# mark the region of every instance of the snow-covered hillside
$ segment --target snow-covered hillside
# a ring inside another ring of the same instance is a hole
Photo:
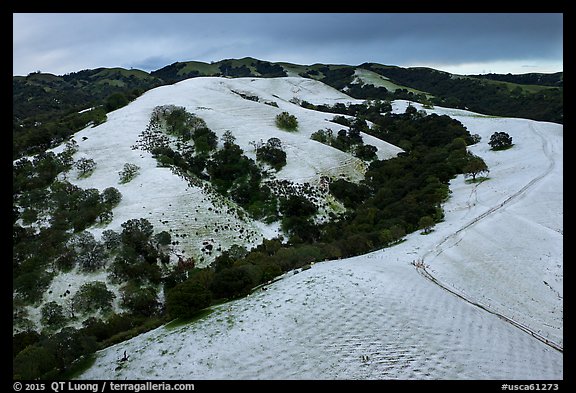
[[[333,115],[302,108],[289,100],[306,100],[310,102],[334,103],[359,102],[320,82],[298,77],[276,78],[271,79],[245,78],[232,79],[207,77],[189,79],[176,84],[152,89],[127,106],[108,114],[108,120],[101,125],[78,132],[74,137],[80,148],[74,159],[84,157],[93,159],[97,165],[93,174],[85,179],[77,179],[73,176],[68,179],[80,187],[102,189],[113,186],[122,193],[122,202],[114,211],[114,218],[111,224],[94,230],[96,235],[107,229],[119,230],[120,224],[132,218],[146,217],[158,231],[171,229],[176,233],[186,233],[189,239],[181,244],[182,251],[199,259],[203,242],[213,240],[215,227],[221,231],[214,247],[224,249],[239,241],[249,246],[259,244],[263,237],[272,237],[278,234],[276,230],[227,212],[229,202],[198,187],[189,185],[187,181],[177,176],[168,168],[160,168],[149,152],[132,148],[148,125],[152,111],[156,106],[165,105],[181,106],[206,121],[208,127],[220,137],[229,129],[236,138],[236,142],[250,158],[255,158],[255,152],[251,142],[265,141],[273,137],[279,138],[287,155],[287,165],[276,175],[276,179],[318,185],[322,176],[345,176],[353,180],[361,180],[366,165],[356,157],[310,139],[310,135],[320,129],[330,128],[336,131],[344,127],[331,121]],[[297,117],[299,125],[297,133],[282,131],[275,125],[275,116],[286,110]],[[402,149],[364,134],[365,142],[376,146],[378,157],[383,159],[395,156]],[[139,176],[129,183],[118,184],[118,174],[126,163],[133,163],[141,167]],[[242,97],[258,97],[258,102]],[[241,239],[237,236],[241,228],[244,235]],[[225,229],[218,226],[224,223],[228,224]]]
[[[408,235],[405,242],[370,254],[348,259],[318,263],[306,270],[294,272],[245,298],[215,307],[212,313],[191,324],[174,328],[162,327],[99,352],[95,364],[78,378],[85,379],[486,379],[510,379],[541,380],[563,378],[563,354],[561,350],[563,331],[563,125],[519,119],[497,118],[438,107],[427,111],[448,114],[462,122],[472,134],[481,135],[482,141],[469,149],[484,159],[490,168],[489,180],[469,185],[461,175],[451,182],[452,195],[445,205],[446,219],[425,236],[417,232]],[[487,146],[491,133],[502,130],[513,137],[514,146],[508,150],[493,152]],[[323,122],[321,114],[290,107],[304,123]],[[211,88],[225,90],[224,85],[245,82],[233,80],[224,80]],[[207,124],[220,132],[218,119],[206,117]],[[190,100],[178,104],[213,106],[209,100],[202,103]],[[403,112],[407,102],[394,102],[394,110]],[[130,356],[127,362],[117,363],[125,351]],[[278,99],[279,108],[285,108],[289,103]],[[142,106],[151,95],[151,91],[140,100]],[[241,85],[247,89],[263,81]],[[331,158],[327,158],[326,168],[332,168]],[[187,82],[174,87],[185,89]],[[247,127],[256,127],[246,118]],[[256,120],[264,128],[266,121]]]
[[[469,148],[473,153],[484,158],[490,170],[490,180],[471,187],[458,178],[450,187],[456,192],[460,190],[465,199],[460,205],[447,207],[447,222],[453,214],[469,222],[459,230],[449,234],[422,256],[434,276],[448,283],[458,291],[529,327],[535,332],[561,345],[563,341],[563,128],[557,124],[520,119],[475,117],[465,112],[459,114],[457,110],[438,108],[438,113],[445,113],[458,120],[483,137],[484,142]],[[490,135],[497,131],[504,131],[513,137],[514,148],[504,151],[492,151],[487,143]],[[467,283],[481,281],[483,286],[471,286]]]

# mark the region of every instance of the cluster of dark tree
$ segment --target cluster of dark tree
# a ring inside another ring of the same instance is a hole
[[[33,73],[25,77],[21,76],[13,78],[13,159],[41,152],[62,142],[79,130],[91,124],[96,125],[106,120],[106,113],[125,105],[146,91],[164,83],[160,80],[144,72],[98,68],[93,70],[86,70],[61,76],[39,73]]]
[[[149,149],[161,166],[173,166],[180,169],[182,173],[189,173],[203,180],[209,181],[217,192],[230,198],[241,206],[254,218],[272,221],[278,219],[278,201],[269,188],[262,184],[263,172],[254,160],[246,156],[242,148],[235,142],[235,138],[230,131],[223,132],[222,146],[218,149],[218,139],[215,133],[207,127],[204,121],[181,107],[165,106],[155,108],[151,120],[151,129],[156,124],[164,124],[167,133],[180,138],[180,148],[173,149],[166,140]],[[286,163],[286,156],[278,140],[271,138],[268,142],[257,149],[257,160],[267,163],[279,171]],[[187,143],[191,140],[193,144]]]
[[[426,94],[412,92],[405,88],[400,88],[396,89],[392,92],[382,86],[377,87],[372,84],[357,83],[349,85],[345,92],[353,98],[361,99],[365,99],[369,98],[385,100],[404,100],[415,101],[423,103],[428,103],[429,99]]]
[[[376,159],[377,148],[372,145],[364,144],[361,132],[365,132],[369,130],[369,126],[367,125],[366,121],[360,118],[355,118],[351,121],[341,116],[342,123],[349,126],[348,130],[340,129],[335,137],[331,129],[319,130],[311,135],[311,139],[328,145],[345,152],[350,152],[360,159],[367,161],[371,161]]]
[[[390,78],[397,83],[430,93],[435,96],[431,103],[438,105],[466,109],[481,113],[500,116],[515,117],[563,123],[563,87],[543,87],[539,89],[523,89],[520,84],[513,88],[509,87],[506,83],[484,78],[466,77],[454,78],[452,74],[428,68],[383,67],[376,64],[366,63],[359,66]]]
[[[348,86],[352,84],[354,77],[355,67],[349,66],[341,67],[336,67],[324,66],[318,69],[324,76],[319,80],[324,83],[333,87],[339,90],[342,90]]]
[[[42,114],[38,116],[25,119],[21,122],[17,122],[13,131],[13,159],[17,159],[25,155],[38,154],[61,143],[67,139],[73,134],[90,124],[97,125],[106,120],[106,111],[100,106],[85,112],[79,113],[70,113],[56,119]]]
[[[253,95],[245,93],[240,92],[235,90],[230,90],[234,93],[238,95],[244,99],[251,101],[257,102],[259,101],[259,97],[257,95]]]
[[[456,175],[464,172],[465,165],[471,158],[466,149],[467,145],[473,143],[473,139],[465,128],[458,122],[446,116],[422,116],[409,107],[405,114],[385,114],[369,131],[374,135],[395,145],[402,145],[405,152],[392,159],[372,162],[365,176],[365,180],[357,185],[340,179],[330,184],[330,191],[349,208],[346,219],[327,223],[322,231],[321,241],[333,241],[348,245],[358,253],[385,246],[398,240],[405,233],[409,233],[419,229],[422,217],[431,217],[436,223],[443,218],[441,204],[449,195],[448,181]]]
[[[122,224],[122,231],[104,230],[101,241],[96,241],[90,232],[84,231],[71,234],[53,229],[43,230],[38,238],[18,238],[14,247],[15,285],[14,312],[14,324],[24,329],[13,337],[14,378],[21,379],[52,378],[61,377],[77,363],[78,359],[90,355],[96,350],[122,340],[165,321],[164,305],[159,299],[159,290],[162,285],[175,282],[182,271],[168,267],[169,257],[167,253],[172,238],[168,232],[154,233],[152,224],[145,219],[131,219]],[[118,314],[113,311],[112,302],[116,296],[102,281],[86,282],[74,294],[67,291],[59,296],[66,298],[64,302],[51,301],[41,306],[42,331],[38,333],[29,322],[23,305],[37,303],[49,284],[53,273],[69,271],[76,266],[85,271],[96,271],[106,269],[111,281],[120,285],[120,306],[123,312]],[[30,298],[22,284],[26,281],[41,286],[35,300]],[[83,327],[78,329],[66,326],[80,318]],[[26,277],[33,272],[39,272],[40,277]],[[26,273],[23,269],[32,269]],[[68,337],[64,341],[64,332]]]
[[[260,75],[262,77],[284,77],[288,75],[282,66],[278,64],[273,64],[269,62],[257,60],[251,64],[255,66],[256,70]]]
[[[152,123],[162,123],[168,134],[176,136],[186,142],[193,138],[196,147],[196,142],[203,138],[207,139],[201,145],[210,151],[216,147],[216,139],[215,134],[208,129],[204,120],[186,111],[185,107],[179,107],[173,105],[159,106],[155,108],[152,114]]]
[[[161,79],[164,83],[169,84],[173,84],[185,79],[209,75],[203,75],[200,71],[196,70],[191,70],[186,72],[182,71],[188,64],[184,62],[175,62],[171,64],[151,72],[150,75],[157,78]]]
[[[219,67],[222,76],[233,77],[244,77],[253,76],[251,70],[247,66],[243,64],[237,67],[233,66],[231,61],[223,61]]]
[[[539,73],[513,74],[509,73],[507,74],[497,74],[493,73],[474,75],[468,75],[480,79],[486,79],[528,85],[533,85],[557,87],[563,87],[563,72],[558,72],[556,73],[547,74]]]
[[[215,63],[207,64],[196,62],[176,62],[150,73],[150,75],[158,78],[169,84],[175,83],[190,78],[202,76],[255,77],[283,77],[287,76],[286,72],[281,65],[255,59],[247,58],[238,60],[234,59],[222,60]],[[194,66],[190,63],[198,63],[198,69],[194,69]]]
[[[235,139],[230,131],[224,135],[224,142],[222,148],[214,152],[210,158],[206,163],[206,171],[209,176],[209,180],[216,190],[222,194],[231,198],[241,206],[251,210],[250,206],[256,202],[266,203],[271,196],[267,188],[261,187],[262,173],[257,164],[250,158],[245,155],[243,150],[239,145],[235,143]]]
[[[59,154],[48,152],[37,155],[31,160],[24,158],[16,161],[13,166],[13,223],[20,218],[27,224],[36,221],[42,217],[50,216],[52,225],[56,227],[80,231],[95,223],[106,223],[112,218],[112,210],[120,201],[121,195],[116,188],[110,187],[100,192],[96,189],[82,189],[64,179],[60,180],[56,179],[59,173],[70,169],[73,163],[66,158],[67,150]]]
[[[376,98],[369,100],[362,104],[351,104],[337,103],[333,105],[322,104],[316,105],[310,103],[304,100],[299,104],[305,108],[323,112],[352,116],[366,119],[373,113],[381,114],[382,113],[390,112],[392,109],[391,103],[385,99]],[[349,121],[346,117],[342,117],[346,123],[340,123],[348,126]]]
[[[302,106],[311,109],[342,114],[342,116],[335,116],[332,121],[339,124],[349,127],[349,131],[340,130],[335,138],[330,130],[319,130],[310,137],[313,139],[325,143],[344,151],[350,151],[350,147],[357,143],[355,151],[356,156],[367,161],[375,159],[377,149],[373,146],[363,144],[360,132],[366,133],[387,141],[406,150],[411,147],[410,135],[404,137],[404,132],[416,132],[409,124],[413,120],[425,117],[423,113],[418,113],[415,107],[409,105],[405,114],[407,118],[405,122],[401,122],[390,114],[391,108],[390,102],[377,99],[368,101],[363,104],[352,104],[346,105],[339,103],[332,106],[324,105],[315,106],[305,101],[301,102]],[[382,133],[381,129],[389,123],[394,123],[395,131]],[[428,138],[442,138],[442,136],[429,134]],[[375,124],[374,128],[368,127],[367,120]],[[468,143],[477,143],[472,138]],[[428,119],[436,119],[436,114]],[[445,121],[447,128],[452,127]],[[446,115],[444,119],[450,119]]]
[[[299,76],[306,78],[310,78],[315,79],[318,77],[320,77],[320,72],[316,69],[309,69],[305,71],[299,73]]]
[[[234,61],[230,60],[226,60],[219,62],[220,76],[237,77],[245,77],[254,76],[265,77],[283,77],[287,75],[282,66],[264,61],[256,60],[256,59],[249,64],[257,71],[253,73],[250,68],[243,64],[239,66],[234,66]]]
[[[376,87],[372,84],[367,84],[360,82],[353,83],[356,66],[344,66],[336,67],[324,66],[316,70],[312,70],[300,75],[304,77],[313,77],[322,73],[324,76],[318,80],[344,92],[354,98],[360,99],[387,100],[402,99],[422,102],[426,100],[426,94],[416,94],[406,89],[397,89],[392,92],[381,86]]]
[[[63,180],[57,180],[49,171],[56,171],[55,166],[61,165],[57,157],[48,154],[29,163],[20,162],[15,168],[14,173],[15,190],[12,219],[13,226],[12,237],[13,264],[12,271],[13,289],[19,294],[16,298],[26,303],[33,303],[40,300],[44,291],[51,282],[53,273],[46,269],[51,266],[57,270],[68,271],[78,264],[87,271],[98,264],[81,250],[67,248],[66,244],[71,238],[94,224],[107,223],[112,219],[112,210],[120,201],[122,196],[116,188],[110,187],[100,192],[96,189],[83,189]],[[77,258],[80,253],[83,258]]]
[[[122,194],[112,186],[100,192],[96,189],[82,189],[57,176],[71,170],[75,146],[71,141],[61,153],[45,152],[29,160],[24,158],[14,162],[13,173],[12,255],[13,261],[13,325],[22,329],[22,333],[16,334],[13,343],[14,377],[24,379],[49,378],[61,377],[79,358],[90,354],[110,340],[121,340],[159,321],[162,315],[162,305],[158,299],[158,286],[174,273],[162,268],[169,260],[165,249],[170,243],[170,234],[164,231],[153,236],[152,225],[144,219],[126,221],[120,234],[106,229],[100,243],[86,228],[112,219],[112,210],[121,200]],[[118,316],[112,312],[112,302],[116,295],[102,282],[87,282],[75,293],[65,292],[59,295],[63,302],[52,301],[41,305],[42,332],[36,332],[27,314],[26,305],[39,306],[43,296],[55,275],[75,269],[86,272],[93,272],[107,268],[111,278],[122,285],[120,304],[126,312]],[[85,320],[83,329],[63,327],[78,319]],[[105,320],[95,318],[99,314],[105,316]]]

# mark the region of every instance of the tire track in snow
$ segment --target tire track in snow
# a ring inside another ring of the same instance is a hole
[[[491,314],[498,316],[498,317],[535,338],[554,349],[560,352],[563,352],[563,347],[559,344],[537,333],[527,326],[491,309],[487,306],[480,303],[455,290],[450,288],[436,278],[426,269],[426,265],[422,262],[412,262],[418,273],[441,288],[472,305],[473,305]]]
[[[469,303],[487,312],[497,316],[554,349],[563,353],[563,346],[541,335],[525,325],[496,311],[492,310],[487,306],[449,287],[431,274],[426,268],[424,261],[430,254],[436,251],[435,258],[445,251],[441,246],[448,241],[455,238],[458,234],[473,226],[483,219],[495,213],[523,195],[532,187],[551,173],[555,166],[555,158],[550,149],[549,141],[539,132],[534,127],[532,123],[528,124],[529,129],[541,139],[542,143],[542,149],[549,162],[548,166],[544,172],[534,178],[519,190],[511,195],[498,205],[492,207],[449,235],[443,238],[433,249],[426,252],[421,256],[419,260],[411,262],[419,274],[443,289]],[[459,240],[447,248],[455,247],[460,241]],[[474,187],[474,192],[481,183]]]
[[[529,124],[530,129],[540,137],[543,141],[543,149],[546,156],[550,162],[546,170],[540,175],[536,177],[526,184],[526,185],[499,204],[490,208],[451,234],[445,237],[437,244],[435,248],[441,250],[435,255],[438,256],[445,250],[439,247],[449,240],[453,238],[458,234],[476,224],[481,220],[494,213],[522,195],[530,188],[545,177],[551,173],[555,165],[555,161],[549,149],[548,143],[542,135],[535,130],[531,124]],[[422,260],[432,252],[432,250],[430,250],[421,257]],[[481,184],[480,182],[474,189]]]

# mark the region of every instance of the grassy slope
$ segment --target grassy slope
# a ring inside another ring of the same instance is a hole
[[[355,74],[356,78],[366,84],[371,84],[377,87],[384,87],[391,92],[393,92],[398,89],[404,89],[410,92],[417,94],[426,94],[425,92],[415,89],[394,83],[388,78],[378,74],[372,71],[359,68],[355,70]]]

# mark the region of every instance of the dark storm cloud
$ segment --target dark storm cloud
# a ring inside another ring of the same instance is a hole
[[[346,48],[338,54],[344,59],[353,59],[357,62],[369,61],[373,58],[386,62],[382,52],[398,61],[427,60],[459,61],[457,62],[554,56],[562,57],[562,16],[557,14],[381,14],[339,14],[290,20],[291,29],[270,29],[274,40],[283,40],[288,43],[301,43],[306,46],[315,46],[321,48],[326,45]]]
[[[482,63],[498,61],[526,61],[562,63],[562,46],[563,14],[299,14],[295,13],[261,14],[15,14],[13,37],[14,74],[25,74],[38,69],[58,74],[102,66],[136,67],[150,71],[177,61],[217,61],[223,59],[249,56],[271,61],[282,61],[306,64],[321,62],[352,64],[371,62],[402,66],[419,65]]]

